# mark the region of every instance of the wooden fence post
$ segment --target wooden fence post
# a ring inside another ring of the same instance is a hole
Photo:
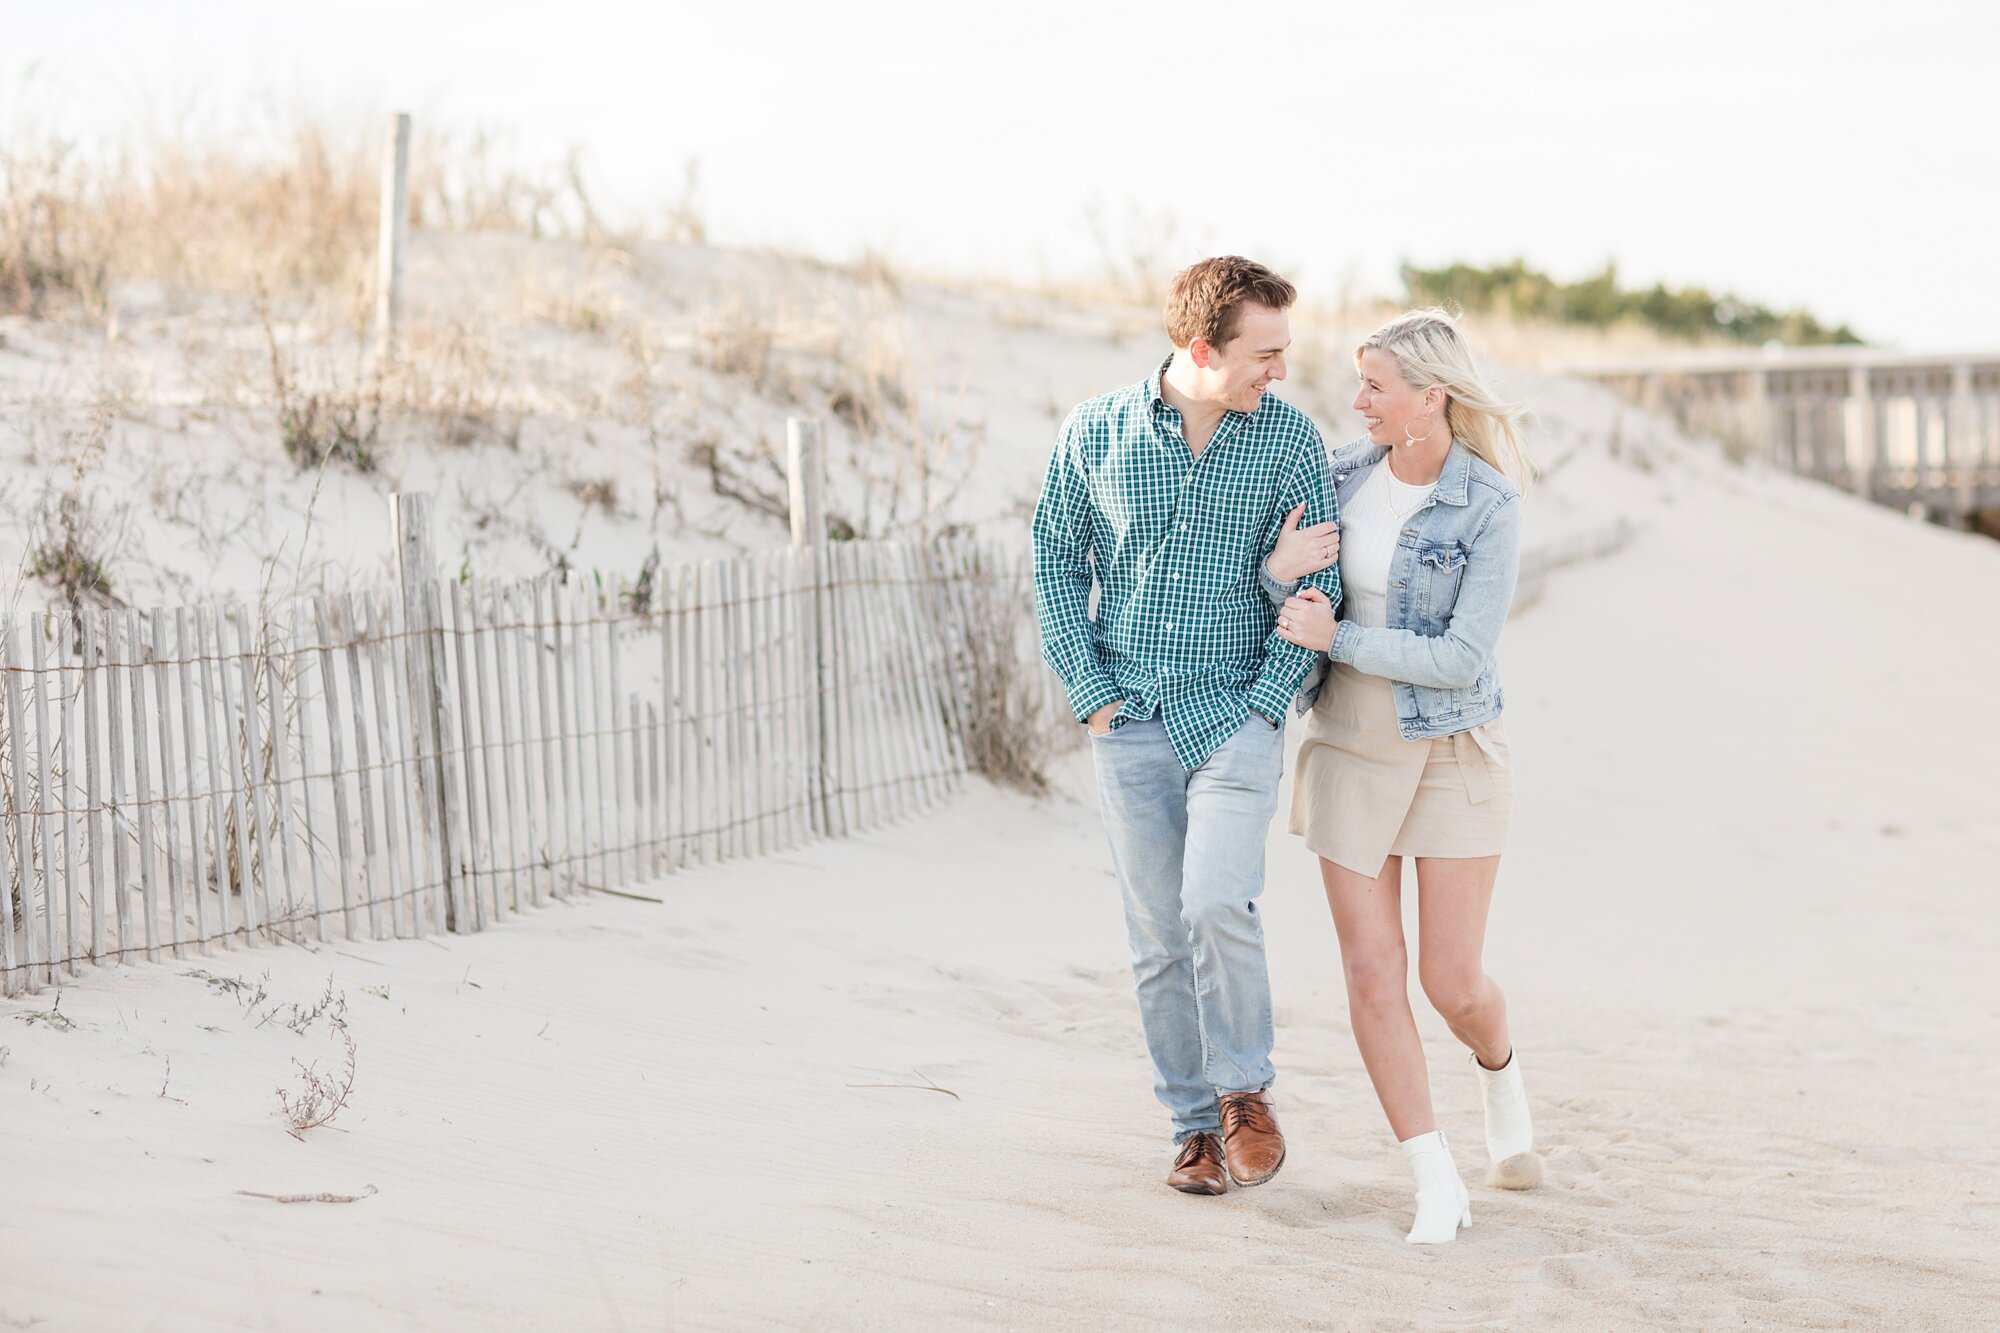
[[[809,759],[812,782],[812,822],[819,837],[835,836],[831,794],[835,785],[829,766],[834,761],[829,739],[830,644],[832,603],[817,553],[826,543],[823,431],[818,421],[794,417],[787,420],[787,452],[792,549],[807,577],[812,609],[801,648],[804,679],[813,686],[818,724],[813,737],[815,753]]]
[[[408,163],[411,119],[408,113],[392,113],[388,121],[382,174],[378,252],[379,265],[376,310],[376,335],[379,354],[385,357],[393,355],[400,309],[404,258],[408,232]]]
[[[456,877],[446,795],[444,745],[449,696],[441,623],[432,623],[426,589],[436,577],[437,563],[434,540],[433,499],[426,493],[392,493],[390,499],[404,626],[411,635],[408,672],[412,719],[419,756],[417,790],[414,801],[431,847],[437,849],[447,932],[458,930]]]

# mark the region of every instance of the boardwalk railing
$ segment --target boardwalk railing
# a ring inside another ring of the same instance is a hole
[[[663,568],[633,588],[575,575],[511,581],[413,579],[408,586],[300,599],[254,612],[240,605],[13,613],[0,622],[0,788],[0,992],[34,991],[84,967],[240,948],[260,941],[380,938],[477,929],[553,897],[641,883],[668,873],[870,829],[932,806],[964,777],[977,681],[968,606],[1022,580],[1022,553],[974,544],[836,543]]]
[[[1983,511],[2000,511],[2000,355],[1944,357],[1892,354],[1866,349],[1807,349],[1774,353],[1692,354],[1674,359],[1577,367],[1577,373],[1599,380],[1642,407],[1671,414],[1682,426],[1711,433],[1785,468],[1896,506],[1920,505],[1929,514],[1966,520]]]

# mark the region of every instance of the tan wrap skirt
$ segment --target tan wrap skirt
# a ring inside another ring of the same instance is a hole
[[[1343,663],[1333,663],[1308,720],[1296,759],[1289,827],[1314,853],[1360,875],[1378,876],[1388,856],[1475,858],[1504,853],[1512,808],[1511,760],[1501,718],[1454,736],[1408,741],[1401,736],[1391,681],[1362,673]]]

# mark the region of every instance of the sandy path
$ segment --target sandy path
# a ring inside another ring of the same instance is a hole
[[[1548,1187],[1523,1196],[1483,1188],[1474,1083],[1439,1023],[1422,1011],[1441,1116],[1473,1190],[1474,1228],[1445,1251],[1406,1247],[1407,1180],[1348,1039],[1329,922],[1300,849],[1275,830],[1266,909],[1279,1018],[1280,1110],[1293,1150],[1278,1181],[1211,1201],[1161,1187],[1167,1146],[1131,1004],[1115,896],[1092,806],[976,790],[924,825],[664,885],[665,906],[606,900],[546,911],[473,939],[253,953],[92,977],[61,999],[74,1031],[23,1021],[49,1000],[0,1002],[0,1328],[1155,1327],[1212,1323],[1370,1328],[1969,1327],[2000,1309],[2000,1080],[1991,1061],[2000,846],[1994,811],[2000,711],[1989,703],[2000,551],[1773,478],[1722,472],[1685,491],[1641,489],[1609,470],[1574,478],[1645,524],[1626,551],[1558,577],[1503,645],[1521,794],[1490,955],[1511,1000],[1549,1166]],[[272,1093],[293,1056],[327,1056],[326,1027],[297,1035],[182,973],[193,966],[267,983],[277,1000],[310,1001],[332,973],[360,1051],[355,1103],[335,1125],[296,1143],[281,1130]],[[233,1191],[359,1191],[380,1192],[351,1205],[280,1205]]]

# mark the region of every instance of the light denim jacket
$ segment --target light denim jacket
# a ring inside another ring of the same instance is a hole
[[[1507,478],[1455,440],[1430,499],[1406,522],[1391,563],[1385,629],[1340,621],[1328,653],[1322,655],[1297,694],[1296,710],[1303,714],[1317,698],[1329,658],[1393,681],[1401,736],[1413,740],[1461,733],[1498,717],[1504,704],[1494,649],[1510,609],[1519,569],[1520,494]],[[1360,486],[1389,451],[1364,438],[1338,449],[1329,460],[1340,510],[1344,513]],[[1281,603],[1299,584],[1280,584],[1259,564],[1260,578],[1269,597]]]

